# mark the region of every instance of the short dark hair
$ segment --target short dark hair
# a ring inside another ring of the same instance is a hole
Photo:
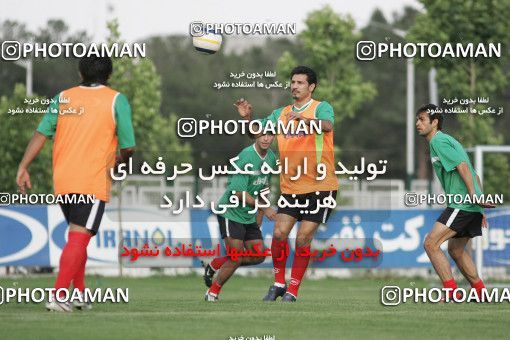
[[[309,84],[313,84],[317,85],[317,76],[314,70],[306,66],[301,65],[294,68],[291,72],[290,78],[292,79],[293,76],[297,74],[304,74],[307,76],[307,80]]]
[[[89,85],[93,83],[98,83],[106,85],[109,77],[113,71],[113,67],[111,58],[109,57],[86,56],[81,58],[79,62],[79,70],[81,74],[82,78],[82,85]]]
[[[425,112],[428,113],[429,119],[431,123],[435,119],[439,120],[437,126],[438,130],[442,130],[442,128],[444,117],[442,111],[437,105],[432,104],[428,104],[419,108],[416,113],[417,117],[421,112]]]

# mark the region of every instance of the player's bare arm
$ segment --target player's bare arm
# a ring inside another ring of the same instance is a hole
[[[488,223],[486,219],[486,215],[487,214],[483,213],[482,226],[483,228],[487,228],[488,227]],[[477,181],[479,185],[479,186],[483,193],[483,187],[479,176],[477,175],[476,174]]]
[[[248,120],[251,120],[252,114],[252,106],[246,99],[242,98],[238,100],[233,104],[237,109],[239,113],[241,118]]]
[[[120,155],[116,158],[116,161],[115,168],[120,164],[126,163],[129,159],[134,153],[135,152],[135,148],[125,148],[119,150]]]
[[[474,184],[473,177],[466,162],[461,162],[457,167],[457,169],[467,188],[470,196],[474,196],[476,194]],[[484,208],[493,208],[496,206],[495,205],[483,202],[480,202],[477,204]]]
[[[244,120],[251,121],[252,117],[252,106],[246,99],[242,98],[238,100],[233,104],[237,109],[241,118]],[[248,134],[251,139],[255,139],[257,137],[250,132]]]
[[[34,134],[27,147],[23,157],[19,165],[16,178],[16,182],[18,186],[21,193],[25,194],[27,188],[31,189],[32,187],[28,170],[28,168],[31,163],[40,152],[42,149],[47,139],[48,138],[39,132],[37,130]]]

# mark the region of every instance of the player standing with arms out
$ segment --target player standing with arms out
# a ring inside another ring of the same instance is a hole
[[[487,227],[483,208],[493,208],[494,205],[484,203],[474,204],[470,202],[448,202],[447,207],[440,216],[425,239],[424,247],[429,258],[444,287],[452,289],[449,295],[453,297],[453,290],[457,288],[457,284],[453,276],[449,261],[439,247],[448,240],[448,251],[462,273],[481,298],[481,292],[485,287],[477,272],[476,267],[469,253],[465,248],[471,238],[482,235],[481,227]],[[431,161],[435,172],[447,196],[456,195],[473,197],[482,195],[480,179],[475,172],[467,154],[460,143],[449,135],[441,131],[443,120],[442,113],[437,112],[438,107],[432,104],[428,104],[417,111],[416,126],[419,135],[425,137],[429,143]]]
[[[269,207],[259,209],[256,214],[250,213],[254,208],[256,201],[263,195],[268,194],[271,174],[262,174],[261,169],[265,162],[272,169],[276,169],[276,155],[269,149],[275,135],[265,135],[257,136],[254,144],[242,150],[236,163],[241,170],[249,163],[252,167],[253,174],[234,174],[229,177],[227,189],[217,204],[228,204],[234,191],[240,203],[245,195],[246,206],[240,206],[232,208],[227,208],[225,212],[217,216],[220,228],[220,232],[227,248],[234,249],[240,252],[246,249],[256,251],[255,246],[262,252],[263,244],[261,229],[263,214],[271,220],[275,219],[276,211]],[[216,301],[222,287],[240,265],[255,265],[261,263],[266,259],[262,256],[240,257],[235,261],[228,256],[214,258],[205,268],[204,281],[209,288],[205,295],[205,301]],[[217,275],[213,282],[213,276],[217,271]]]
[[[94,195],[95,199],[94,203],[61,204],[61,208],[69,227],[68,240],[61,254],[59,270],[54,289],[68,289],[72,281],[74,288],[83,293],[85,286],[84,277],[87,258],[87,247],[91,237],[97,233],[106,204],[109,198],[111,184],[110,169],[115,165],[117,146],[120,146],[120,162],[126,161],[134,152],[135,141],[131,118],[131,109],[127,99],[124,95],[108,87],[107,82],[113,70],[111,58],[107,57],[83,57],[79,63],[79,70],[82,80],[80,85],[63,91],[54,97],[53,101],[34,134],[19,165],[16,181],[20,191],[24,193],[31,188],[28,167],[43,147],[48,138],[53,138],[53,180],[55,195]],[[72,306],[68,303],[60,303],[54,299],[46,304],[47,310],[66,312],[72,312]],[[80,115],[60,113],[74,110],[84,112]],[[90,308],[89,304],[74,303],[76,307]]]
[[[338,181],[335,174],[335,169],[333,135],[334,115],[333,109],[329,103],[312,99],[312,95],[317,85],[317,75],[311,68],[304,66],[296,66],[291,73],[291,92],[293,100],[293,104],[275,110],[266,118],[261,120],[264,126],[269,121],[275,125],[280,121],[285,125],[294,120],[298,121],[303,120],[308,126],[313,121],[320,121],[322,133],[294,134],[277,134],[280,161],[282,165],[288,160],[288,172],[282,171],[280,177],[280,184],[282,196],[289,202],[297,202],[301,205],[308,201],[308,209],[304,211],[297,207],[279,207],[273,235],[271,250],[275,277],[275,281],[263,299],[265,301],[275,301],[277,297],[282,296],[282,300],[290,302],[296,301],[300,285],[311,257],[302,255],[310,253],[310,244],[319,225],[326,222],[333,209],[325,207],[317,207],[326,197],[335,201],[338,188]],[[285,274],[288,244],[287,237],[297,221],[301,222],[297,235],[289,289],[287,289]],[[251,120],[252,110],[251,104],[243,98],[235,103],[241,118]],[[305,158],[307,163],[307,173],[302,175],[296,180],[290,180],[297,175],[297,166],[303,166]],[[317,164],[324,164],[326,175],[322,180],[318,180]],[[308,211],[317,211],[310,215]]]

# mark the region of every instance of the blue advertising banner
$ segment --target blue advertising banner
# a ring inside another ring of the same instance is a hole
[[[326,247],[343,239],[373,240],[382,246],[382,258],[377,264],[377,268],[400,268],[429,267],[430,263],[423,249],[423,240],[442,211],[441,209],[405,209],[401,210],[337,210],[331,216],[327,224],[321,225],[316,234],[316,239]],[[58,266],[58,260],[66,239],[67,224],[58,206],[8,206],[0,208],[0,266]],[[155,209],[138,207],[134,209],[128,208],[122,210],[123,217],[122,228],[124,245],[141,240],[167,240],[168,244],[172,244],[172,240],[186,239],[200,242],[204,248],[212,248],[220,238],[219,228],[215,215],[208,210],[194,209],[183,213],[178,220],[170,218],[156,220],[148,218],[162,212]],[[489,227],[483,236],[484,266],[510,266],[510,209],[501,208],[487,211]],[[104,216],[97,236],[93,238],[88,249],[90,266],[110,266],[119,263],[119,222],[113,217],[118,214],[117,209],[109,209]],[[270,246],[274,223],[265,219],[261,229],[265,245]],[[324,264],[316,267],[337,268],[352,268],[359,267],[354,263],[348,264],[328,259]],[[191,258],[182,262],[181,266],[200,267],[200,259]],[[288,235],[291,240],[296,237],[297,227]],[[271,259],[267,258],[262,267],[270,267]],[[294,251],[294,242],[290,242],[290,250]],[[134,220],[128,217],[134,214],[138,217]]]

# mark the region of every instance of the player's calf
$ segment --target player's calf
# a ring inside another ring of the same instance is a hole
[[[241,257],[237,261],[229,260],[224,263],[220,269],[216,278],[212,283],[210,287],[206,293],[206,299],[208,295],[218,297],[221,291],[222,286],[225,284],[235,271],[241,264]],[[210,301],[209,299],[205,301]]]

